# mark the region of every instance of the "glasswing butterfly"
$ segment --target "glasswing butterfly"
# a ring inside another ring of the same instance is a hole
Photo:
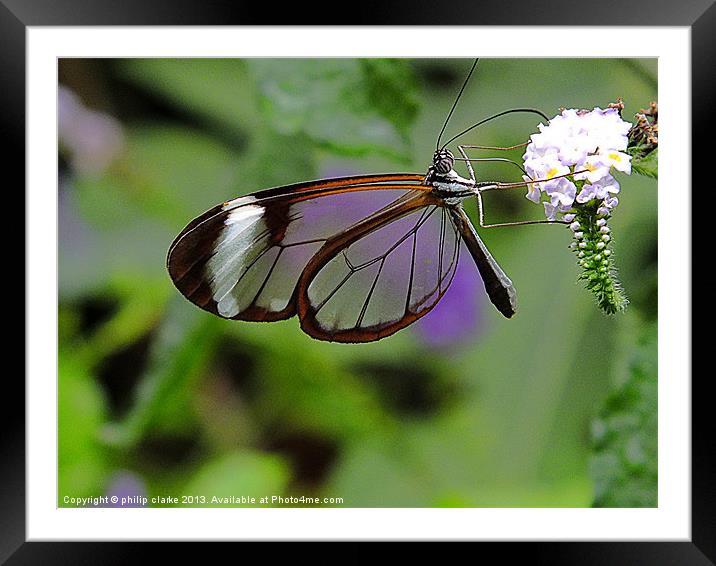
[[[352,176],[305,182],[264,190],[221,203],[190,222],[174,240],[168,252],[167,267],[174,285],[193,304],[223,318],[247,321],[280,321],[298,315],[302,330],[315,339],[349,343],[370,342],[392,335],[427,314],[435,306],[451,285],[463,247],[473,258],[491,301],[506,318],[516,313],[516,294],[512,283],[485,246],[460,203],[467,198],[476,197],[483,228],[482,191],[515,188],[526,183],[477,182],[471,162],[486,160],[511,161],[499,158],[468,159],[466,149],[480,146],[457,146],[471,178],[461,177],[453,168],[456,157],[445,147],[460,136],[488,121],[512,112],[531,112],[548,119],[542,112],[527,108],[507,110],[480,121],[440,146],[440,140],[477,63],[476,59],[440,132],[431,164],[426,174],[387,174]],[[527,221],[510,224],[530,224],[544,221]]]

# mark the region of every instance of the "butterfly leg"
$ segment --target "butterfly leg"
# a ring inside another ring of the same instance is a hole
[[[523,221],[487,224],[484,218],[484,209],[482,197],[482,192],[490,190],[507,190],[525,187],[528,183],[502,183],[497,182],[493,183],[481,183],[482,186],[477,188],[476,195],[480,227],[486,228],[539,224],[568,224],[567,222],[556,220],[545,220]],[[472,148],[486,148],[486,146],[458,145],[458,149],[462,157],[465,162],[470,175],[471,180],[477,184],[472,162],[481,161],[490,161],[507,162],[516,166],[526,175],[526,171],[517,163],[511,160],[503,158],[469,158],[465,150]],[[495,149],[513,149],[511,148],[492,148]]]
[[[530,220],[488,224],[484,222],[484,215],[482,201],[482,192],[492,190],[509,190],[524,187],[528,183],[512,183],[508,184],[496,183],[478,189],[477,196],[479,215],[479,221],[480,227],[485,228],[542,224],[553,224],[566,225],[570,223],[562,220]]]
[[[527,146],[529,142],[525,142],[511,146],[506,147],[498,146],[493,146],[471,145],[462,145],[461,147],[468,149],[496,150],[505,151],[511,150]]]
[[[470,177],[473,182],[476,182],[476,177],[472,165],[472,161],[464,150],[468,146],[458,145],[458,151],[461,153],[462,157],[466,164]]]
[[[458,149],[464,160],[465,160],[466,166],[469,172],[470,178],[477,187],[477,183],[471,159],[468,156],[465,150],[468,146],[458,145]],[[477,201],[479,218],[479,223],[481,227],[489,227],[484,224],[484,214],[482,196],[482,189],[478,188],[475,193]]]
[[[487,157],[483,158],[455,158],[460,161],[465,161],[468,166],[472,163],[477,162],[501,162],[508,163],[517,167],[524,175],[528,175],[527,174],[526,170],[520,165],[516,162],[510,159],[505,158],[493,157]]]

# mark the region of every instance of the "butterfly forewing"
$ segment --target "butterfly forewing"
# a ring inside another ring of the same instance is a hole
[[[295,312],[294,298],[296,283],[309,260],[331,237],[403,198],[405,194],[428,190],[414,183],[421,176],[411,175],[388,175],[346,178],[307,183],[264,191],[230,201],[214,208],[190,223],[176,239],[169,251],[168,268],[175,285],[187,298],[202,308],[225,318],[271,321],[291,317]],[[393,181],[405,181],[414,184],[399,185]]]

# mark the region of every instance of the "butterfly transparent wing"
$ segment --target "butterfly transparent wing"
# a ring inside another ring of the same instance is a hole
[[[298,279],[309,260],[330,238],[413,192],[426,189],[412,185],[368,184],[346,180],[330,180],[322,182],[275,189],[236,199],[214,208],[190,223],[171,246],[167,262],[170,275],[182,294],[197,305],[224,318],[265,321],[285,319],[295,314],[294,293]],[[379,177],[362,177],[357,179],[382,180],[414,180],[415,176],[394,175]]]
[[[448,288],[456,269],[460,252],[461,238],[448,210],[442,202],[423,194],[408,195],[401,205],[377,214],[328,241],[312,260],[302,276],[298,291],[299,314],[303,330],[315,338],[344,342],[365,342],[383,338],[410,324],[431,310]]]

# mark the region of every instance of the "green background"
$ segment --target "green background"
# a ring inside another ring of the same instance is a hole
[[[479,283],[468,288],[464,312],[457,294],[439,320],[425,321],[374,344],[344,345],[319,342],[301,333],[296,320],[265,324],[224,321],[194,307],[176,292],[165,270],[165,256],[172,239],[190,219],[219,202],[268,187],[331,175],[390,172],[426,172],[439,131],[472,61],[467,59],[437,60],[270,59],[112,60],[64,59],[59,64],[59,82],[76,93],[87,108],[113,116],[122,127],[124,142],[109,166],[91,173],[76,164],[73,144],[60,138],[59,317],[59,499],[119,493],[145,495],[341,497],[343,507],[525,506],[532,507],[656,506],[656,413],[657,187],[655,179],[621,175],[620,204],[611,221],[616,266],[631,304],[623,315],[603,316],[580,283],[568,231],[556,225],[480,230],[484,241],[518,289],[519,312],[512,320],[503,319],[486,299]],[[536,107],[552,117],[561,107],[592,108],[625,97],[625,120],[657,98],[656,60],[586,59],[482,59],[447,129],[448,137],[487,116],[512,107]],[[460,140],[464,143],[507,146],[526,141],[539,122],[535,115],[510,115],[479,128]],[[540,218],[544,213],[518,190],[485,199],[489,222]],[[479,179],[520,180],[516,167],[481,163]],[[521,150],[507,154],[519,161]]]

